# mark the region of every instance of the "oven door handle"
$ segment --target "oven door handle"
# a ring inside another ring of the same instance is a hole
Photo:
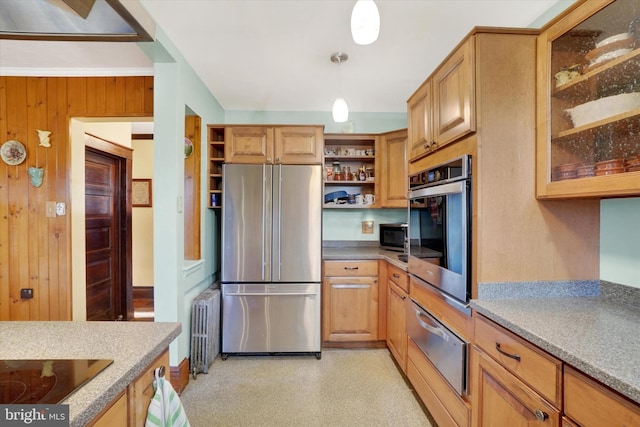
[[[434,323],[432,319],[427,315],[418,309],[414,308],[415,313],[418,324],[424,329],[432,333],[432,334],[440,336],[444,341],[449,341],[449,335],[443,331],[442,327]]]

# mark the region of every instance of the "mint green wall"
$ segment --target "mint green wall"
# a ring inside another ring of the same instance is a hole
[[[206,124],[224,121],[224,110],[162,31],[158,27],[155,42],[139,44],[154,62],[154,255],[154,292],[156,321],[178,322],[182,323],[182,333],[170,347],[170,364],[176,367],[185,357],[189,357],[190,345],[190,323],[192,299],[213,282],[215,273],[219,268],[214,243],[219,239],[218,230],[215,226],[215,211],[207,209],[207,145]],[[202,129],[201,142],[202,146],[201,209],[201,262],[184,262],[184,216],[181,206],[184,196],[184,118],[187,108],[201,117]]]
[[[611,199],[601,201],[600,252],[600,279],[608,281],[640,288],[640,198],[631,198],[627,199]]]
[[[350,133],[347,128],[351,128],[351,133],[380,133],[407,128],[407,113],[366,113],[350,112],[348,123],[335,123],[332,118],[331,106],[327,106],[327,111],[321,112],[284,112],[262,111],[225,111],[225,123],[234,124],[290,124],[325,125],[325,133]]]

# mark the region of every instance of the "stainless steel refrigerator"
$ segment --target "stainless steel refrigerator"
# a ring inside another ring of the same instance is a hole
[[[320,165],[265,165],[225,164],[223,172],[222,235],[222,356],[224,360],[230,353],[281,353],[304,352],[314,353],[318,359],[321,354],[321,282],[322,214],[322,170]]]

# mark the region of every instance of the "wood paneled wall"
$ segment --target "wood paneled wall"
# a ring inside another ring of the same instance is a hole
[[[10,166],[0,160],[0,320],[71,320],[71,310],[70,207],[70,167],[69,124],[72,117],[153,117],[153,77],[16,77],[0,76],[0,145],[8,140],[19,140],[27,149],[26,161],[16,166]],[[66,202],[67,212],[65,216],[45,217],[46,201]],[[27,169],[36,166],[44,168],[44,181],[38,189],[30,184]],[[51,148],[40,146],[36,129],[51,131]],[[22,300],[19,293],[22,288],[33,288],[33,299]]]

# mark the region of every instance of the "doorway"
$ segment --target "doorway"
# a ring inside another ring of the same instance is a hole
[[[128,197],[131,178],[131,168],[132,150],[88,134],[85,137],[85,213],[86,267],[86,320],[129,320],[133,318],[131,251],[131,202]]]

